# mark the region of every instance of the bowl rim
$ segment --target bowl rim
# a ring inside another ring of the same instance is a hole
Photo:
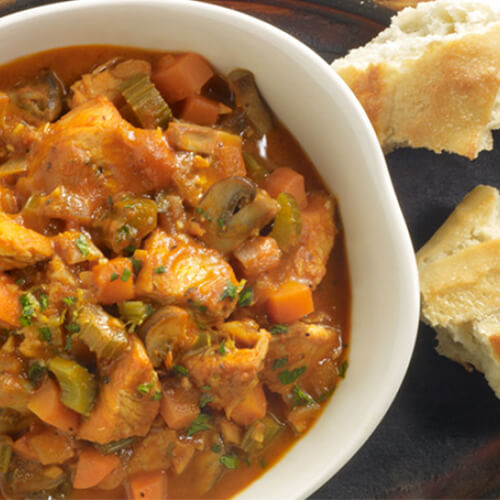
[[[345,465],[361,448],[376,429],[393,403],[406,375],[416,342],[419,318],[420,300],[418,273],[414,252],[407,226],[397,199],[384,156],[373,128],[363,108],[350,89],[335,71],[313,50],[291,35],[271,24],[245,13],[223,6],[204,2],[200,0],[67,0],[61,2],[29,8],[0,18],[0,31],[5,27],[44,15],[50,15],[67,11],[74,12],[91,8],[104,8],[112,6],[141,6],[144,10],[149,7],[195,9],[210,15],[220,15],[236,23],[240,22],[262,32],[267,39],[279,40],[302,56],[324,76],[326,84],[337,86],[348,106],[355,111],[356,117],[369,148],[373,154],[373,167],[381,177],[380,184],[391,210],[392,221],[397,225],[399,249],[406,266],[405,273],[406,311],[408,315],[408,339],[403,352],[398,352],[400,357],[392,370],[398,375],[391,378],[391,385],[383,388],[381,400],[376,411],[367,419],[367,423],[340,458],[325,466],[300,490],[296,492],[296,498],[304,498],[312,494],[342,469]],[[244,492],[267,473],[237,492],[238,497],[250,498]],[[284,460],[290,449],[277,463],[274,467]],[[294,447],[307,436],[304,436],[293,444]]]

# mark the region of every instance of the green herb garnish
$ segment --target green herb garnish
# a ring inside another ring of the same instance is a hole
[[[162,392],[160,391],[156,391],[152,397],[153,400],[156,401],[161,400],[162,398]]]
[[[209,430],[213,427],[209,424],[210,420],[210,416],[202,413],[200,413],[194,420],[190,426],[187,431],[187,436],[191,436],[196,433],[207,430]]]
[[[226,354],[225,343],[225,339],[223,339],[218,349],[219,353],[223,356]]]
[[[272,326],[270,330],[269,330],[272,335],[276,335],[283,334],[288,332],[288,326],[283,324],[277,324],[273,326]]]
[[[80,325],[79,325],[76,323],[70,323],[66,325],[66,329],[71,332],[73,333],[77,333],[80,332]]]
[[[46,341],[46,342],[50,342],[52,337],[51,331],[49,327],[45,326],[39,328],[39,335],[40,339]]]
[[[131,277],[132,273],[128,268],[124,268],[120,279],[121,279],[122,282],[125,282]]]
[[[134,272],[137,275],[140,271],[142,267],[142,261],[139,260],[134,258],[133,256],[130,256],[129,259],[132,264]]]
[[[164,266],[161,266],[154,268],[154,273],[157,274],[162,274],[166,271],[166,267]]]
[[[110,282],[112,282],[118,279],[119,278],[119,274],[115,272],[113,272],[110,277]]]
[[[241,291],[238,297],[238,301],[237,303],[238,307],[246,307],[250,305],[253,299],[253,291],[251,287],[247,287],[247,288]]]
[[[183,376],[189,376],[189,372],[188,372],[187,368],[181,365],[174,365],[173,370],[175,374]]]
[[[31,364],[29,368],[28,375],[29,380],[36,384],[38,384],[43,377],[44,377],[48,370],[46,366],[36,361]]]
[[[227,298],[231,299],[229,300],[233,300],[236,298],[237,294],[237,287],[230,282],[228,282],[226,287],[220,297],[219,301],[221,301]]]
[[[71,306],[75,304],[77,299],[73,296],[68,296],[70,297],[64,297],[62,300],[66,305]]]
[[[200,398],[199,405],[200,408],[203,408],[210,402],[214,399],[212,395],[208,393],[202,393]]]
[[[305,392],[296,384],[295,383],[293,390],[294,400],[292,406],[292,410],[295,406],[300,405],[307,405],[315,403],[315,401],[310,395]]]
[[[287,357],[282,358],[276,359],[275,358],[272,368],[274,371],[278,369],[283,368],[286,364],[288,360]]]
[[[196,207],[196,212],[202,216],[207,222],[211,222],[212,220],[208,213],[200,207]]]
[[[79,235],[74,241],[75,244],[78,249],[84,258],[85,257],[90,253],[88,240],[82,235]]]
[[[346,373],[348,366],[348,361],[346,360],[338,367],[338,371],[339,377],[344,378],[345,378]]]
[[[140,384],[137,386],[137,391],[144,395],[147,395],[150,391],[154,384],[151,381],[150,383],[146,383]]]
[[[221,451],[221,447],[216,443],[213,443],[212,448],[211,446],[211,451],[215,453],[219,453]]]
[[[237,456],[232,454],[225,454],[227,455],[222,455],[219,459],[220,463],[229,469],[236,469],[239,465],[239,460]]]
[[[299,376],[303,374],[306,370],[305,366],[302,367],[293,369],[294,370],[288,371],[290,370],[285,370],[279,373],[278,377],[282,384],[286,385],[295,382]]]
[[[43,311],[49,306],[49,296],[45,293],[40,294],[40,295],[38,300],[40,305],[40,310]]]

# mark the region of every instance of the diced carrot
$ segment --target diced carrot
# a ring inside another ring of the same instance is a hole
[[[97,300],[103,304],[111,304],[132,299],[134,296],[134,280],[132,270],[132,264],[129,259],[122,257],[118,257],[94,266],[92,270],[94,282],[97,288]]]
[[[271,320],[277,323],[291,323],[314,311],[314,307],[312,293],[309,287],[305,284],[293,281],[289,281],[280,286],[277,290],[271,293],[267,301],[267,310]]]
[[[37,461],[38,457],[31,445],[30,436],[28,432],[16,440],[13,444],[13,451],[22,458]]]
[[[103,455],[94,448],[88,447],[83,450],[80,454],[76,468],[73,484],[75,489],[85,489],[95,486],[111,474],[120,464],[120,458],[113,454]]]
[[[165,389],[161,403],[160,412],[167,425],[174,430],[186,429],[198,415],[200,413],[199,402],[199,395],[197,391],[186,389],[180,386],[172,386]]]
[[[19,326],[19,318],[21,315],[21,307],[19,302],[20,290],[18,286],[6,275],[0,273],[0,326],[3,326],[7,328]]]
[[[259,384],[247,392],[244,398],[232,411],[230,417],[236,423],[243,425],[249,425],[256,420],[264,417],[267,409],[267,401],[262,384]]]
[[[169,54],[159,60],[152,74],[152,80],[167,102],[173,103],[199,93],[203,85],[212,77],[214,73],[208,62],[198,54],[188,53],[177,57],[173,63]]]
[[[272,197],[276,198],[282,192],[288,193],[294,196],[300,209],[307,207],[307,198],[305,190],[304,177],[293,169],[288,167],[280,167],[273,171],[267,178],[265,182],[265,188]]]
[[[187,98],[183,103],[180,114],[180,118],[184,120],[202,125],[213,125],[217,120],[220,108],[218,102],[212,100],[199,95],[194,95]]]
[[[28,403],[28,408],[43,421],[59,429],[72,434],[76,433],[79,427],[79,415],[75,412],[64,405],[60,400],[60,390],[56,382],[48,377],[41,386],[31,397]]]
[[[65,462],[74,456],[74,450],[68,437],[60,433],[54,429],[45,429],[43,432],[36,433],[29,438],[30,445],[37,457],[38,461],[44,465],[55,464],[60,464]]]
[[[166,499],[167,491],[167,484],[166,475],[161,471],[156,471],[152,472],[149,472],[137,474],[130,478],[129,483],[132,500],[162,500]]]

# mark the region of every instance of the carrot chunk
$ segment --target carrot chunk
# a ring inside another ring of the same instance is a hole
[[[161,500],[166,499],[167,489],[167,483],[165,474],[161,471],[141,473],[133,476],[129,481],[131,496],[133,500]]]
[[[265,417],[267,406],[267,401],[262,384],[258,384],[246,393],[244,398],[232,411],[230,417],[236,423],[243,425],[249,425],[256,420]]]
[[[20,290],[7,275],[0,274],[0,326],[4,326],[8,328],[19,326],[19,318],[21,315],[21,307],[19,302]]]
[[[199,93],[203,85],[212,77],[214,73],[208,62],[198,54],[188,53],[176,58],[173,62],[170,55],[165,56],[160,59],[152,75],[152,79],[158,89],[169,103],[174,103],[193,95]]]
[[[267,311],[272,320],[277,323],[291,323],[314,311],[314,307],[312,293],[309,287],[301,282],[289,281],[280,286],[277,290],[270,295],[267,301]]]
[[[134,297],[134,281],[132,271],[132,262],[128,259],[123,257],[119,257],[94,266],[92,270],[93,278],[95,284],[97,288],[97,300],[103,304],[109,304],[129,300]]]
[[[83,489],[90,488],[97,485],[113,472],[120,464],[120,459],[116,456],[112,454],[104,455],[99,452],[94,448],[88,447],[81,452],[79,457],[73,482],[74,489]]]
[[[38,461],[44,465],[53,464],[60,464],[65,462],[74,456],[74,451],[70,440],[67,436],[60,433],[54,429],[47,429],[39,433],[36,433],[29,438],[30,445],[37,457]]]
[[[31,397],[28,403],[28,408],[43,421],[59,429],[72,434],[76,433],[79,427],[79,415],[64,405],[60,400],[60,390],[56,382],[48,377],[41,386]]]
[[[180,118],[184,120],[202,125],[213,125],[217,120],[220,108],[217,102],[199,95],[194,95],[189,97],[184,102],[180,114]]]
[[[302,209],[307,206],[307,198],[305,189],[304,178],[303,176],[294,170],[288,167],[280,167],[273,171],[267,178],[265,182],[265,188],[272,197],[276,198],[279,194],[284,192],[293,195],[297,202],[299,208]]]

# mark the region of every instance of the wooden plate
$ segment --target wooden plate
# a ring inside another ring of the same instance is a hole
[[[500,493],[500,403],[479,373],[466,373],[461,366],[439,356],[434,349],[434,332],[421,324],[413,358],[405,380],[397,398],[380,426],[363,448],[340,472],[311,497],[315,499],[392,497],[405,498],[439,497],[458,498],[497,497]],[[433,233],[467,192],[480,183],[500,186],[500,133],[496,133],[496,150],[482,153],[474,162],[451,154],[438,155],[426,150],[401,149],[386,156],[389,169],[415,248],[419,248]],[[366,0],[248,0],[212,0],[217,4],[248,13],[273,24],[295,36],[330,61],[367,42],[388,24],[393,11]],[[51,0],[0,0],[0,15],[35,6],[55,2]]]

